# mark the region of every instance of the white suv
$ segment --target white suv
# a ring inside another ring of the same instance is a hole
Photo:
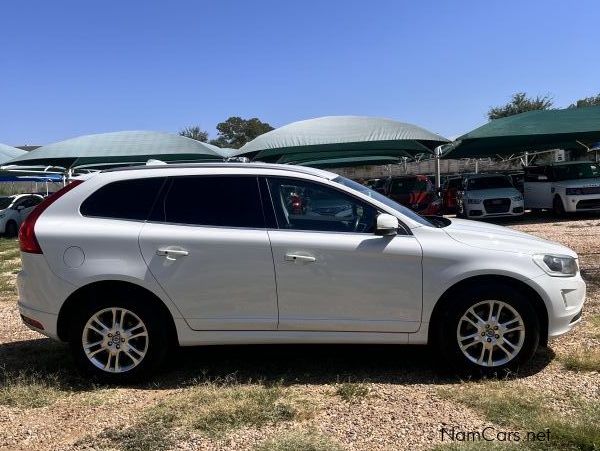
[[[36,208],[19,231],[23,268],[18,277],[19,305],[24,323],[49,337],[70,342],[76,360],[85,369],[106,378],[120,380],[139,376],[161,361],[169,346],[263,343],[346,343],[433,344],[454,366],[483,374],[516,367],[529,360],[540,343],[566,332],[580,320],[585,291],[575,252],[563,246],[498,226],[441,218],[426,219],[366,187],[332,173],[308,168],[279,165],[227,163],[133,168],[106,171],[72,183]]]
[[[43,197],[36,194],[20,194],[22,195],[4,196],[0,197],[0,234],[5,234],[6,236],[13,237],[17,235],[20,225],[37,205],[42,202]]]
[[[570,162],[543,166],[533,166],[525,169],[524,190],[526,207],[532,209],[552,209],[555,214],[560,216],[566,213],[594,211],[600,211],[600,163],[590,162]]]
[[[508,216],[519,216],[524,214],[524,203],[522,194],[513,185],[511,179],[507,176],[499,174],[477,174],[464,177],[462,190],[457,193],[457,213],[458,217],[475,218],[499,217]]]

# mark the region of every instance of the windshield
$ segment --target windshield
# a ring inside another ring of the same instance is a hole
[[[428,185],[426,180],[422,180],[415,178],[401,178],[397,179],[392,179],[390,190],[391,194],[409,194],[415,192],[426,192],[428,189]]]
[[[561,166],[555,166],[554,169],[555,180],[557,181],[582,179],[600,177],[600,165],[596,163],[579,163],[577,164],[572,164]]]
[[[504,176],[498,176],[496,177],[480,177],[472,178],[468,179],[467,190],[480,190],[500,188],[513,188],[513,186],[508,178]]]
[[[432,226],[432,223],[425,218],[417,214],[411,210],[401,205],[389,198],[365,186],[344,177],[340,176],[332,180],[335,182],[350,188],[374,199],[395,210],[405,216],[422,225],[428,226]]]
[[[0,210],[8,208],[11,204],[14,199],[13,197],[0,197]]]

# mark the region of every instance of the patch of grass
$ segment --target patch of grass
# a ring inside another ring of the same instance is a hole
[[[523,431],[543,431],[550,428],[550,442],[520,442],[519,449],[600,450],[600,401],[596,400],[592,402],[571,398],[565,401],[569,404],[568,413],[562,413],[552,408],[543,397],[527,389],[511,386],[498,381],[480,384],[467,384],[454,390],[444,389],[439,392],[441,396],[455,400],[484,414],[486,419],[510,430],[517,428]],[[490,443],[491,448],[485,443],[484,449],[511,449],[510,444]],[[451,449],[469,449],[462,445]],[[479,449],[477,446],[470,449]]]
[[[20,254],[18,246],[18,241],[9,239],[2,239],[0,241],[0,300],[12,300],[12,296],[17,294],[15,282],[15,275],[21,268]]]
[[[586,318],[589,322],[593,331],[593,337],[597,339],[600,339],[600,315],[594,315],[587,318]]]
[[[24,408],[34,408],[43,407],[51,404],[64,394],[64,390],[59,388],[60,384],[57,376],[49,375],[42,375],[38,373],[28,372],[22,372],[15,375],[8,376],[4,372],[0,377],[0,405]]]
[[[588,348],[586,349],[580,349],[570,352],[568,355],[560,356],[559,359],[567,370],[576,371],[600,371],[600,349],[594,348]]]
[[[174,448],[175,442],[172,436],[170,429],[161,423],[149,422],[139,422],[134,426],[122,429],[106,429],[96,437],[88,436],[76,442],[75,447],[83,446],[98,450],[109,449],[116,449],[124,451],[166,451]]]
[[[315,433],[297,432],[292,432],[273,439],[268,440],[260,444],[256,447],[256,451],[341,451],[342,447],[337,443],[325,437]]]
[[[336,394],[345,401],[351,403],[359,402],[361,400],[367,397],[369,393],[369,389],[367,384],[363,383],[344,382],[336,385]]]
[[[200,432],[212,436],[220,436],[230,430],[246,426],[260,427],[264,425],[306,417],[310,411],[305,405],[292,399],[285,390],[280,387],[267,387],[260,385],[221,385],[213,383],[205,383],[184,390],[170,397],[164,401],[150,408],[146,413],[146,419],[151,422],[161,423],[173,427],[179,427]]]

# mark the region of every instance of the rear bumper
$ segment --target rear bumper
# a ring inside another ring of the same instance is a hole
[[[57,320],[60,309],[64,301],[76,287],[57,277],[50,269],[43,255],[25,253],[21,253],[22,265],[23,269],[18,273],[16,282],[19,298],[18,306],[21,314],[27,318],[38,321],[45,327],[41,330],[25,322],[28,327],[54,339],[58,339],[57,328]]]
[[[43,327],[43,329],[33,326],[29,321],[23,320],[23,323],[29,328],[55,340],[59,340],[57,332],[57,325],[58,315],[45,312],[29,307],[19,301],[18,306],[20,314],[25,318],[39,322]]]

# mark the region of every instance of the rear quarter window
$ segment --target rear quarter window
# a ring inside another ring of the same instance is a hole
[[[143,179],[123,180],[110,183],[100,188],[87,198],[82,204],[80,208],[80,213],[84,216],[119,219],[134,220],[146,220],[150,214],[150,212],[159,192],[165,181],[165,178],[141,178]]]

